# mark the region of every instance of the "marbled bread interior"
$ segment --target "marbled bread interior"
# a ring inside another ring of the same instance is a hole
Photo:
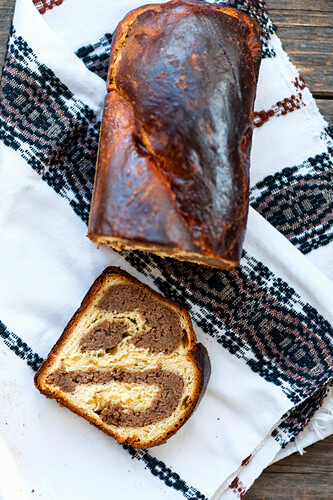
[[[119,441],[140,448],[146,448],[162,443],[177,431],[192,413],[207,383],[210,371],[209,359],[205,348],[197,342],[188,313],[177,305],[119,269],[109,267],[94,283],[57,343],[36,374],[35,383],[38,389],[48,397],[55,398],[61,403]]]

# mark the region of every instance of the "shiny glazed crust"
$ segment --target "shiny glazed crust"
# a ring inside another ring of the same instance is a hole
[[[101,130],[98,159],[88,232],[88,237],[99,245],[104,243],[118,249],[137,249],[215,267],[232,268],[239,263],[247,220],[249,180],[249,160],[252,137],[253,107],[261,55],[261,49],[258,26],[246,13],[233,9],[191,0],[176,0],[167,3],[146,5],[130,12],[118,26],[113,39],[107,86],[107,93]]]
[[[47,397],[56,399],[59,404],[66,407],[121,443],[131,445],[137,448],[149,448],[163,443],[173,435],[187,420],[193,412],[204,393],[210,376],[210,361],[206,350],[202,344],[198,344],[188,312],[170,300],[164,297],[146,285],[140,282],[126,272],[114,267],[108,267],[95,281],[84,298],[80,307],[69,322],[61,336],[51,350],[49,354],[40,367],[35,376],[34,382],[38,390]],[[48,375],[53,371],[55,366],[62,354],[64,344],[71,338],[80,321],[86,314],[92,302],[101,289],[112,283],[114,278],[125,283],[133,283],[136,287],[144,289],[161,303],[170,306],[182,316],[185,324],[188,337],[188,349],[186,355],[187,359],[191,362],[195,371],[195,386],[189,404],[179,420],[165,433],[160,435],[153,440],[144,442],[134,436],[122,437],[113,431],[98,418],[90,415],[77,405],[70,403],[61,389],[54,386],[50,387],[46,380]]]

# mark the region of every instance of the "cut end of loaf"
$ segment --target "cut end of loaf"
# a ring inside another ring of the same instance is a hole
[[[201,344],[196,344],[196,338],[188,313],[172,302],[117,268],[110,267],[96,280],[58,341],[42,364],[35,377],[35,384],[41,393],[65,406],[120,442],[139,448],[146,448],[163,443],[179,429],[192,413],[208,381],[210,367],[207,352]]]
[[[217,256],[201,255],[203,254],[188,251],[188,250],[170,247],[171,246],[156,245],[152,243],[146,243],[134,240],[128,240],[123,238],[107,236],[97,236],[89,232],[88,235],[89,239],[97,244],[98,248],[102,245],[105,244],[119,251],[124,250],[138,250],[143,252],[152,253],[163,258],[167,257],[182,261],[191,262],[208,267],[218,268],[227,270],[231,270],[239,265],[239,260],[235,260],[224,258]]]

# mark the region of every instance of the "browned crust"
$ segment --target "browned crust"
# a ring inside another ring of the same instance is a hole
[[[34,382],[36,387],[42,394],[51,399],[56,399],[60,405],[66,407],[76,414],[115,439],[120,443],[143,449],[152,447],[163,443],[178,431],[178,430],[188,419],[197,405],[203,394],[207,385],[210,374],[210,363],[207,351],[202,344],[196,344],[197,340],[189,314],[186,310],[174,302],[152,289],[121,269],[116,267],[110,266],[104,270],[102,274],[97,278],[88,291],[83,300],[79,308],[75,313],[47,357],[42,363],[34,378]],[[181,314],[185,320],[189,339],[187,359],[190,359],[195,367],[196,375],[196,386],[191,399],[182,418],[166,433],[157,438],[146,443],[142,443],[134,437],[123,439],[106,427],[96,416],[96,419],[87,416],[85,412],[67,401],[61,396],[61,391],[55,389],[51,391],[45,388],[43,384],[44,380],[58,355],[64,343],[70,336],[73,330],[90,305],[96,292],[99,291],[112,275],[119,276],[125,280],[139,287],[144,289],[163,303],[174,308],[177,312]]]
[[[176,259],[198,263],[205,266],[227,269],[231,269],[238,265],[241,254],[242,243],[244,238],[248,207],[248,174],[244,174],[244,190],[239,193],[238,212],[226,233],[233,233],[235,237],[232,241],[228,236],[228,240],[223,251],[213,249],[213,243],[209,241],[191,239],[188,222],[181,215],[174,206],[174,194],[170,185],[163,185],[161,178],[150,180],[156,191],[164,193],[159,200],[161,207],[165,206],[159,214],[160,220],[160,233],[153,224],[146,232],[142,230],[142,234],[138,234],[136,227],[143,227],[147,221],[138,219],[138,211],[132,213],[137,219],[138,225],[134,228],[130,225],[124,230],[119,230],[118,223],[107,233],[109,221],[105,222],[110,216],[106,213],[104,222],[103,208],[106,202],[98,202],[96,194],[100,189],[96,190],[97,168],[89,222],[88,237],[99,245],[106,244],[114,248],[138,249],[145,252],[154,253],[163,257],[167,255]],[[256,22],[245,13],[234,8],[190,0],[176,0],[163,4],[148,4],[135,9],[128,13],[118,25],[113,38],[107,84],[108,95],[116,93],[120,101],[113,104],[112,109],[121,109],[120,102],[131,103],[124,91],[115,81],[115,77],[118,65],[122,58],[122,50],[131,31],[131,26],[138,17],[147,11],[151,11],[157,14],[170,4],[182,4],[190,8],[208,8],[238,19],[245,23],[249,29],[248,45],[251,49],[251,56],[253,60],[256,74],[252,81],[257,80],[261,54],[259,38],[259,28]],[[243,135],[241,146],[242,166],[245,171],[249,163],[253,110],[248,124],[249,130],[248,135]],[[169,220],[175,221],[175,227],[181,235],[178,240],[163,236],[162,230],[166,228],[171,231],[170,227],[164,219],[164,214],[169,214]],[[113,144],[109,151],[101,154],[99,149],[97,164],[104,164],[113,154],[117,157],[116,149]],[[102,130],[111,126],[110,118],[106,112],[108,99],[107,97],[103,121]],[[145,168],[153,170],[155,165],[153,159],[147,158]],[[120,121],[130,119],[124,110],[119,113]],[[106,181],[106,166],[100,169],[102,178]],[[115,241],[111,241],[107,236],[113,236]],[[107,141],[106,134],[102,142]],[[95,205],[103,209],[94,209]],[[147,199],[151,203],[150,194]],[[167,188],[165,194],[162,188]],[[147,149],[151,152],[145,142]]]
[[[113,36],[112,43],[109,67],[107,78],[107,89],[108,91],[114,88],[114,84],[113,73],[115,72],[117,55],[119,54],[124,43],[125,42],[121,40],[126,37],[129,31],[131,25],[139,15],[148,10],[152,10],[158,12],[163,4],[153,3],[146,4],[132,10],[120,21]],[[259,27],[255,20],[243,11],[231,7],[220,5],[208,4],[209,7],[242,20],[250,27],[253,35],[258,35],[259,31]],[[185,0],[188,5],[198,6],[197,1]]]

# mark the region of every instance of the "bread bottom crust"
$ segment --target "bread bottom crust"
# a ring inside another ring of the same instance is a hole
[[[98,247],[105,244],[119,251],[124,250],[138,250],[144,252],[155,254],[163,258],[167,257],[182,261],[192,262],[198,264],[208,267],[218,268],[226,270],[230,270],[238,266],[239,262],[234,261],[222,258],[223,257],[206,256],[193,252],[176,248],[130,240],[116,237],[104,236],[96,236],[90,233],[87,235],[93,242],[97,243]]]

